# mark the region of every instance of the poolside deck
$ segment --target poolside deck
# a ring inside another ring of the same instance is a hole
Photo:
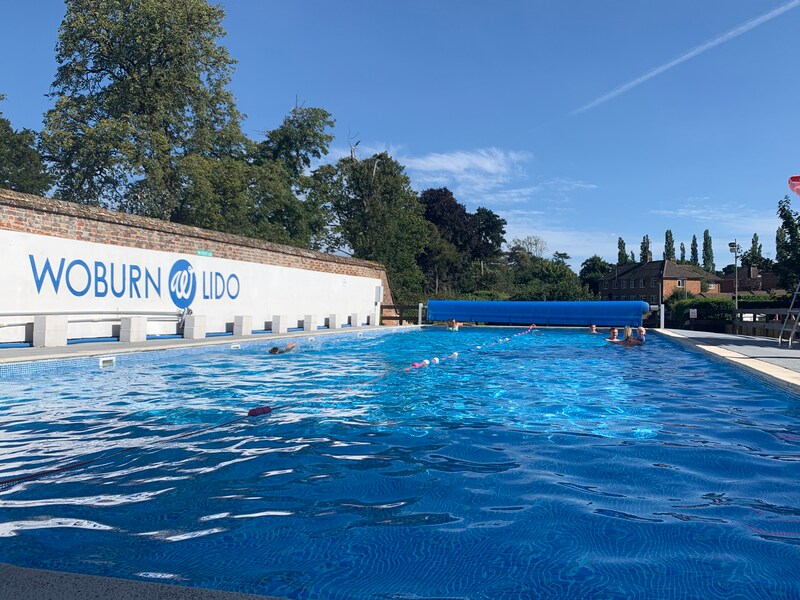
[[[800,394],[800,343],[789,348],[785,343],[778,347],[777,339],[687,330],[653,330],[674,340],[693,347],[732,364],[793,393]]]

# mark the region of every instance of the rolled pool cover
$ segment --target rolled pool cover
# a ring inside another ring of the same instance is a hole
[[[650,312],[650,305],[643,301],[477,301],[455,300],[429,300],[427,306],[427,321],[445,321],[452,318],[458,321],[502,325],[563,325],[586,326],[593,324],[600,326],[638,326],[642,324],[643,317]]]

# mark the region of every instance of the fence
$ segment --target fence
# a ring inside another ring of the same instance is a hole
[[[381,324],[395,324],[400,325],[409,324],[420,325],[426,321],[426,314],[425,306],[421,303],[415,305],[403,305],[399,304],[393,305],[382,305]]]

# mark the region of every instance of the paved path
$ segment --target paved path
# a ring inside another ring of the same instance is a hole
[[[779,347],[776,339],[687,330],[652,330],[658,333],[723,359],[730,363],[761,377],[766,377],[778,385],[794,393],[800,393],[800,343],[788,348],[786,342]]]

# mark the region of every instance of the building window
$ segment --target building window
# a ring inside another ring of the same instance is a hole
[[[709,289],[715,289],[716,287],[716,283],[714,282],[709,282],[708,287],[709,285]]]
[[[657,296],[653,295],[652,297],[651,295],[651,304],[655,305],[656,304],[658,303],[658,299]]]
[[[641,278],[639,282],[639,287],[643,289],[644,287],[645,289],[645,279],[643,278]]]
[[[625,301],[627,300],[627,296],[620,296],[620,300]]]
[[[618,287],[618,281],[615,280],[613,283],[613,289],[617,289]]]
[[[684,280],[682,279],[678,279],[677,282],[677,287],[679,288],[683,288],[684,286]]]
[[[655,277],[651,279],[651,287],[657,287],[658,285],[657,279]]]
[[[603,289],[607,289],[609,288],[608,281],[604,281],[603,284]]]
[[[627,280],[623,279],[621,281],[621,289],[626,289],[627,284]]]

